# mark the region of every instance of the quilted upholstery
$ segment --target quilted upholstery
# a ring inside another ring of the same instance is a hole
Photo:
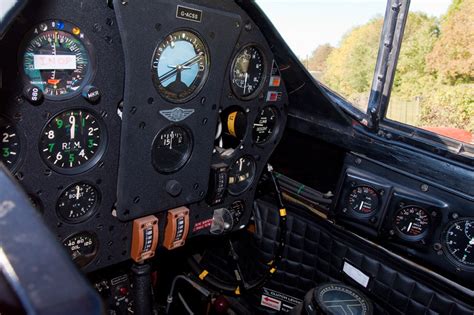
[[[310,218],[304,217],[289,209],[287,244],[279,270],[271,281],[266,286],[293,296],[302,299],[307,291],[314,287],[319,283],[330,281],[343,281],[356,286],[347,279],[341,271],[345,259],[372,278],[368,288],[363,291],[373,299],[376,305],[376,314],[383,312],[382,308],[392,314],[450,314],[455,315],[474,314],[473,301],[462,301],[437,291],[421,283],[412,277],[408,276],[403,270],[408,266],[390,266],[381,262],[375,255],[379,256],[376,249],[372,249],[369,253],[353,244],[338,238],[333,233]],[[278,220],[275,214],[274,206],[265,202],[259,202],[260,211],[264,224],[261,236],[257,240],[257,245],[263,256],[272,257],[271,252],[275,247],[275,242]]]

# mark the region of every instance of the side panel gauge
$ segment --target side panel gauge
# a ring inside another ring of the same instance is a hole
[[[105,150],[105,140],[106,136],[101,123],[93,114],[86,111],[78,109],[74,110],[65,111],[52,118],[43,129],[40,140],[40,153],[45,162],[53,169],[61,173],[70,174],[76,174],[87,170],[96,164]]]
[[[19,160],[20,156],[20,151],[21,147],[20,142],[20,137],[16,129],[13,124],[12,124],[4,118],[0,116],[0,161],[2,162],[11,170],[15,167]]]
[[[374,214],[378,211],[380,201],[378,192],[374,189],[368,186],[359,186],[354,189],[350,194],[348,199],[348,203],[350,210],[359,215],[366,216],[370,216]]]
[[[152,154],[152,163],[156,170],[161,173],[173,173],[177,171],[185,165],[191,156],[193,145],[192,137],[186,128],[177,125],[173,125],[162,130],[156,137],[153,143]]]
[[[99,191],[94,187],[85,183],[77,183],[67,188],[60,196],[57,203],[57,212],[60,218],[67,222],[74,223],[82,222],[91,216],[97,208],[99,201]]]
[[[398,210],[395,214],[393,223],[396,231],[399,236],[403,239],[416,241],[421,239],[427,235],[429,230],[431,221],[430,216],[426,210],[422,208],[413,206],[409,206]]]
[[[443,244],[449,258],[454,262],[468,268],[474,268],[474,218],[469,218],[456,221],[450,224],[444,233],[444,237]]]
[[[81,93],[82,89],[92,80],[95,69],[95,60],[92,50],[92,46],[85,35],[80,28],[70,23],[62,21],[55,20],[53,21],[46,21],[34,27],[28,34],[20,52],[21,68],[25,84],[36,86],[43,91],[45,97],[54,100],[61,100],[73,97]]]
[[[262,144],[268,141],[272,136],[274,132],[277,121],[277,110],[273,107],[268,106],[261,110],[258,115],[253,125],[253,141],[258,144]]]
[[[194,97],[201,89],[205,83],[209,72],[209,56],[207,47],[198,35],[190,31],[182,30],[168,35],[157,47],[153,56],[152,75],[153,82],[156,89],[162,97],[171,102],[182,103],[187,101]]]
[[[256,170],[256,162],[251,156],[245,156],[238,159],[231,167],[229,171],[228,178],[229,179],[228,186],[228,190],[230,194],[235,195],[239,195],[249,188],[253,181],[255,176]]]
[[[235,226],[240,223],[240,221],[245,212],[245,205],[243,201],[239,200],[233,202],[229,208],[229,210],[233,218],[234,223],[234,227]]]
[[[63,241],[63,244],[67,249],[73,261],[80,267],[84,267],[87,265],[96,257],[98,249],[98,244],[96,236],[94,234],[87,232],[80,232],[69,237]]]
[[[232,63],[231,74],[231,82],[232,88],[237,97],[244,99],[252,99],[260,92],[265,78],[265,63],[263,55],[260,50],[254,44],[243,48],[237,55]]]

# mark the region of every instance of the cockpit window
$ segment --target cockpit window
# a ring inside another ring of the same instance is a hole
[[[312,75],[320,82],[342,96],[365,114],[367,110],[373,75],[374,73],[386,6],[386,2],[378,0],[296,0],[257,0],[258,5],[262,8],[293,51]]]

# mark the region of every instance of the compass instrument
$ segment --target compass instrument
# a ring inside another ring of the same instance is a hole
[[[209,54],[206,46],[199,36],[193,32],[185,30],[181,30],[168,35],[158,46],[155,51],[153,58],[152,75],[154,85],[159,94],[168,101],[178,103],[182,103],[187,101],[194,97],[202,88],[207,78],[209,70]]]
[[[70,98],[81,93],[83,88],[92,80],[95,69],[95,59],[92,50],[92,46],[85,35],[79,27],[67,22],[56,20],[46,21],[34,27],[27,36],[21,52],[21,70],[24,82],[26,86],[33,86],[39,88],[46,98],[53,100],[61,100]]]

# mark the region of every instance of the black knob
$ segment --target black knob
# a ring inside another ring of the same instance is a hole
[[[29,85],[25,87],[24,91],[24,95],[25,97],[31,104],[36,106],[41,104],[43,102],[44,96],[42,90],[38,87],[34,85]]]
[[[82,94],[83,97],[92,104],[94,104],[98,103],[101,97],[101,93],[100,93],[99,89],[94,86],[88,85],[83,89]]]
[[[178,181],[174,180],[169,180],[166,185],[166,189],[167,193],[174,197],[176,197],[180,195],[182,191],[182,187],[180,183]]]

